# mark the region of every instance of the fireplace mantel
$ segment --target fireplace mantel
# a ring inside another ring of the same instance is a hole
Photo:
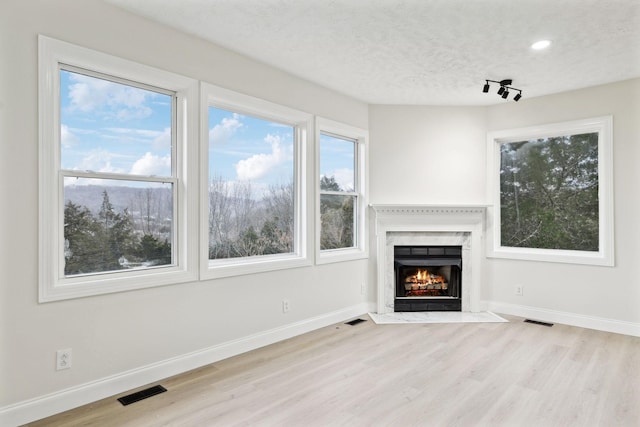
[[[409,242],[417,242],[421,244],[454,244],[463,246],[463,260],[462,311],[471,312],[480,312],[480,289],[482,274],[482,262],[484,255],[484,234],[486,205],[435,205],[375,204],[371,206],[375,214],[375,219],[377,274],[377,305],[379,314],[393,312],[394,285],[393,266],[393,247],[395,243],[405,244]]]

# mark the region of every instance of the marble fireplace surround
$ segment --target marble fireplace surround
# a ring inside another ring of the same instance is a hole
[[[375,214],[375,225],[377,265],[377,313],[381,314],[394,312],[394,253],[393,249],[395,245],[449,245],[462,246],[462,262],[463,266],[461,303],[463,312],[480,312],[480,289],[482,274],[482,262],[484,255],[484,230],[486,205],[393,205],[377,204],[371,206]]]

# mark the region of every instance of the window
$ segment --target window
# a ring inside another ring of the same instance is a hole
[[[494,193],[493,237],[489,255],[510,258],[609,265],[613,265],[613,225],[612,202],[611,137],[612,117],[604,117],[532,128],[496,132],[489,135],[490,158],[492,162],[489,172]]]
[[[365,241],[365,218],[366,204],[364,198],[364,175],[366,131],[328,120],[319,118],[316,123],[318,148],[318,166],[317,187],[318,191],[317,236],[319,249],[318,262],[342,261],[366,256]]]
[[[202,166],[203,200],[207,201],[201,211],[201,223],[208,236],[200,250],[204,253],[202,276],[216,277],[270,270],[308,264],[307,253],[306,183],[306,139],[310,116],[294,110],[207,84],[202,84],[202,139],[206,150],[201,157],[207,161]]]
[[[194,255],[198,245],[187,244],[187,234],[197,235],[197,229],[188,223],[198,212],[187,207],[197,196],[197,192],[186,187],[189,160],[197,167],[196,150],[189,147],[189,126],[193,130],[192,100],[197,84],[189,79],[44,37],[40,37],[40,262],[40,300],[48,301],[193,280],[197,271],[187,260]]]

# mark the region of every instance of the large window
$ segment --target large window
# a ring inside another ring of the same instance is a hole
[[[187,132],[190,117],[187,113],[188,99],[192,96],[197,84],[191,80],[51,39],[40,37],[40,159],[41,165],[40,186],[41,300],[45,301],[178,282],[195,278],[196,269],[187,267],[188,252],[193,253],[198,245],[187,245],[188,218],[198,213],[187,209],[187,201],[198,194],[186,187],[187,169],[180,164],[179,159],[186,160],[189,155]]]
[[[612,237],[611,152],[611,117],[595,119],[493,133],[489,139],[492,163],[490,173],[493,178],[492,187],[495,191],[493,212],[494,226],[493,246],[490,255],[513,258],[612,265],[613,261]]]
[[[203,276],[216,277],[282,268],[306,263],[306,197],[306,138],[310,115],[203,83],[202,110],[204,128],[201,136],[207,143],[203,166],[203,182],[205,209],[201,210],[203,230],[207,231],[206,247],[201,248],[208,256],[203,262]]]
[[[317,152],[318,162],[318,210],[317,214],[319,255],[316,259],[320,262],[335,261],[366,256],[365,242],[364,241],[366,204],[364,198],[365,181],[364,176],[365,159],[366,131],[325,119],[318,118],[316,123],[318,148]]]
[[[295,217],[294,190],[294,144],[295,126],[288,125],[224,110],[211,106],[209,110],[210,135],[209,142],[209,259],[238,258],[274,254],[294,253],[294,221]]]
[[[110,77],[60,64],[60,174],[63,180],[64,208],[64,277],[129,269],[141,269],[174,264],[173,217],[176,176],[173,159],[175,93],[142,86],[133,82],[115,81]]]

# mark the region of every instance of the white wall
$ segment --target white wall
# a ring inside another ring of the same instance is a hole
[[[489,308],[502,312],[536,317],[542,319],[636,334],[640,334],[640,225],[640,192],[639,153],[640,137],[640,79],[550,96],[501,103],[495,106],[474,108],[407,106],[370,106],[370,203],[427,204],[457,203],[461,204],[490,203],[490,194],[485,184],[486,170],[486,132],[607,115],[614,116],[615,267],[605,267],[496,259],[487,259],[484,267],[485,279],[480,293]],[[516,284],[524,285],[524,296],[516,297],[513,291]]]
[[[0,5],[0,52],[1,56],[0,105],[0,182],[0,317],[0,425],[2,415],[32,409],[27,400],[81,385],[132,372],[235,340],[258,336],[266,331],[283,331],[279,336],[304,329],[305,325],[318,325],[367,306],[359,288],[366,281],[367,261],[363,260],[172,286],[43,304],[37,303],[38,251],[38,117],[37,94],[37,34],[42,34],[205,81],[358,127],[368,128],[368,109],[366,105],[203,41],[142,19],[97,0],[3,0]],[[73,348],[73,367],[69,370],[55,372],[55,350]],[[285,297],[291,301],[291,312],[282,314],[281,302]],[[112,388],[129,387],[133,384],[112,383]],[[49,408],[63,409],[56,400]]]
[[[410,204],[485,203],[486,199],[484,182],[486,149],[484,141],[486,133],[485,109],[477,107],[376,106],[371,106],[369,112],[371,149],[369,155],[370,203],[375,204]]]

